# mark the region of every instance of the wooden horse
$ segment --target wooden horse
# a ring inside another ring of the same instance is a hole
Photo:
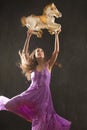
[[[43,14],[39,16],[33,15],[28,16],[28,17],[23,16],[21,19],[21,21],[22,25],[27,27],[28,29],[33,30],[33,34],[37,35],[37,37],[41,37],[43,32],[42,29],[47,29],[50,34],[52,35],[61,28],[61,25],[57,23],[55,23],[55,17],[58,18],[62,16],[61,12],[59,11],[58,10],[55,5],[56,4],[53,3],[46,5],[43,10]]]

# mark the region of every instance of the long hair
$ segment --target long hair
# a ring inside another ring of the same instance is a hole
[[[21,69],[23,74],[24,74],[28,81],[31,80],[31,72],[33,72],[36,68],[38,64],[37,59],[35,56],[35,52],[37,48],[30,54],[29,55],[29,51],[26,55],[22,50],[22,53],[19,49],[19,53],[18,53],[20,57],[20,61],[21,60],[19,64],[19,66]],[[54,65],[58,67],[58,68],[62,68],[62,65],[57,62],[56,61]],[[44,60],[45,63],[47,60],[46,56],[43,60]]]
[[[36,68],[36,67],[38,64],[37,60],[35,56],[35,52],[36,48],[31,54],[27,53],[25,56],[25,54],[22,50],[22,53],[19,49],[19,54],[20,58],[21,62],[20,60],[19,66],[21,69],[23,74],[24,74],[28,81],[31,80],[31,76],[30,78],[31,72],[33,72]]]

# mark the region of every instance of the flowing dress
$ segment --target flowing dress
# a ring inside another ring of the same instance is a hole
[[[58,115],[55,111],[54,107],[53,106],[50,90],[50,83],[51,73],[49,72],[47,67],[43,67],[45,68],[40,72],[36,70],[35,71],[31,73],[31,83],[28,89],[22,93],[10,99],[4,96],[0,96],[0,110],[4,110],[12,112],[24,118],[25,120],[33,122],[32,123],[32,130],[69,130],[71,125],[71,122]]]

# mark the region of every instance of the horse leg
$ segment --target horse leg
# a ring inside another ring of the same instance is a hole
[[[41,38],[43,33],[42,30],[37,30],[39,31],[34,31],[33,34],[40,38]]]
[[[52,24],[48,25],[48,32],[52,35],[56,33],[54,32],[58,32],[60,30],[61,26],[60,24]]]
[[[42,29],[41,31],[40,29],[37,33],[37,37],[41,38],[43,33]]]

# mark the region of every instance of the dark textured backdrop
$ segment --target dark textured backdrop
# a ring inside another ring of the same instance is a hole
[[[19,69],[16,65],[17,62],[19,62],[18,50],[21,48],[22,49],[26,36],[26,33],[27,29],[22,27],[20,22],[20,18],[24,15],[27,16],[31,14],[41,15],[43,7],[47,4],[54,2],[59,10],[62,12],[63,16],[62,18],[58,19],[55,21],[61,23],[62,27],[62,31],[60,35],[60,53],[58,58],[58,62],[62,64],[62,69],[55,67],[54,68],[52,74],[51,89],[54,105],[56,112],[66,119],[71,120],[72,124],[72,130],[87,130],[87,35],[87,1],[85,0],[53,0],[55,1],[47,0],[16,0],[12,1],[8,0],[1,0],[0,5],[0,95],[4,95],[10,98],[22,92],[27,89],[28,85],[27,81],[26,80],[21,73]],[[5,111],[1,111],[3,112],[0,112],[0,130],[30,130],[31,126],[31,124],[14,114]],[[32,36],[30,44],[30,48],[31,52],[34,48],[38,47],[42,47],[45,51],[48,57],[49,56],[50,56],[52,52],[54,43],[54,36],[49,35],[47,31],[45,29],[42,39],[37,38],[36,36]]]

